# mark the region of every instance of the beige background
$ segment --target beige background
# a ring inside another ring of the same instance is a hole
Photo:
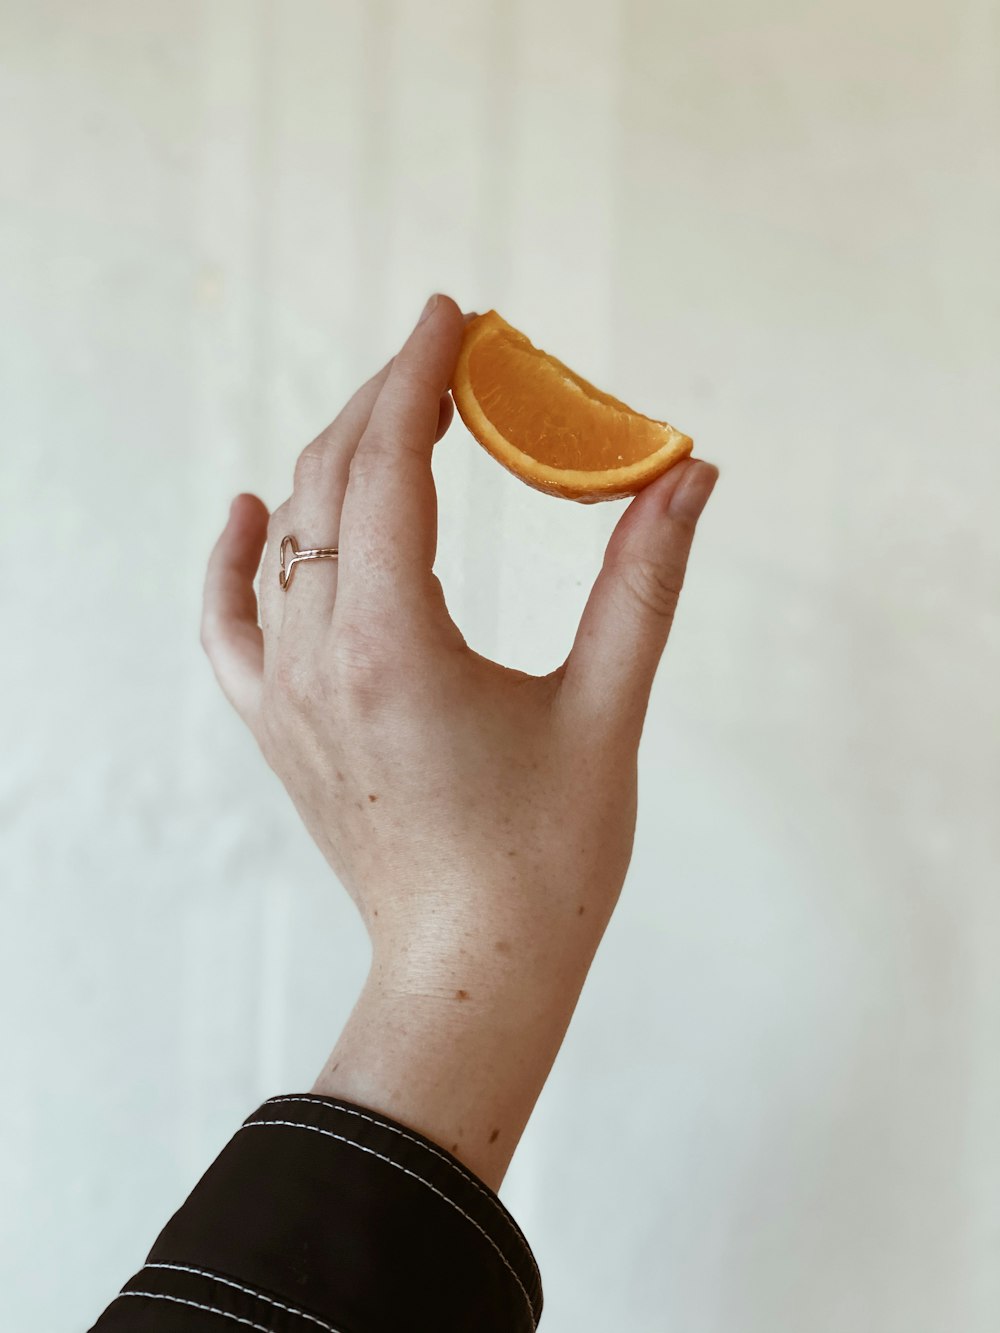
[[[502,314],[606,388],[689,431],[723,475],[706,517],[644,740],[639,834],[633,871],[568,1038],[502,1193],[534,1244],[546,1285],[545,1333],[799,1333],[994,1333],[1000,1325],[1000,727],[999,450],[1000,20],[992,0],[789,0],[330,2],[0,2],[2,83],[2,641],[0,1247],[4,1327],[27,1333],[82,1329],[142,1260],[157,1231],[243,1116],[268,1094],[308,1087],[349,1008],[367,966],[362,930],[279,786],[217,691],[197,642],[200,583],[207,552],[238,489],[282,501],[295,454],[404,335],[432,288]],[[457,425],[440,448],[441,576],[471,643],[516,665],[547,669],[562,657],[619,505],[589,510],[534,494],[496,468]]]

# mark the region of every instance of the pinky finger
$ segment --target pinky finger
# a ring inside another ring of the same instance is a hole
[[[258,624],[258,606],[253,584],[267,536],[268,510],[261,500],[251,494],[241,494],[233,501],[228,520],[210,555],[206,574],[201,625],[201,642],[223,692],[246,723],[252,727],[259,708],[263,668],[263,636]]]

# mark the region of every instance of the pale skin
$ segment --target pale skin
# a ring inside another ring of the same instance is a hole
[[[544,678],[509,669],[472,652],[452,620],[434,572],[438,514],[430,454],[451,420],[450,382],[466,318],[452,299],[437,296],[392,362],[365,384],[296,462],[292,495],[271,514],[255,495],[240,494],[208,561],[201,639],[223,690],[253,734],[320,849],[360,912],[373,947],[368,981],[312,1091],[373,1108],[423,1133],[453,1153],[493,1189],[498,1189],[566,1032],[588,970],[619,896],[630,860],[636,815],[637,753],[650,690],[672,623],[697,520],[718,476],[716,467],[695,458],[679,463],[630,502],[612,536],[568,657]],[[278,546],[288,532],[301,548],[338,545],[341,559],[300,563],[284,592],[278,583]]]

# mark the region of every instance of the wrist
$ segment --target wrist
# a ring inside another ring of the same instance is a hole
[[[312,1091],[370,1107],[426,1135],[461,1160],[490,1187],[497,1190],[564,1037],[589,965],[564,961],[544,976],[534,967],[524,970],[503,953],[485,963],[467,947],[464,953],[436,953],[432,970],[423,951],[375,955],[362,995]]]
[[[547,901],[547,895],[539,890],[529,908],[524,901],[500,901],[488,914],[471,904],[457,911],[442,906],[435,911],[399,912],[368,923],[372,949],[371,979],[387,994],[470,1001],[480,1010],[523,1005],[535,1010],[575,1002],[614,908],[614,900],[602,901],[591,894],[561,895],[557,905]]]

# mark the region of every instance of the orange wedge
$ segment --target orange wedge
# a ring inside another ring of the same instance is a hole
[[[458,413],[472,434],[494,458],[523,481],[541,491],[587,503],[633,495],[693,450],[693,440],[667,423],[644,416],[589,383],[558,360],[535,346],[493,310],[474,318],[467,324],[451,387]]]

